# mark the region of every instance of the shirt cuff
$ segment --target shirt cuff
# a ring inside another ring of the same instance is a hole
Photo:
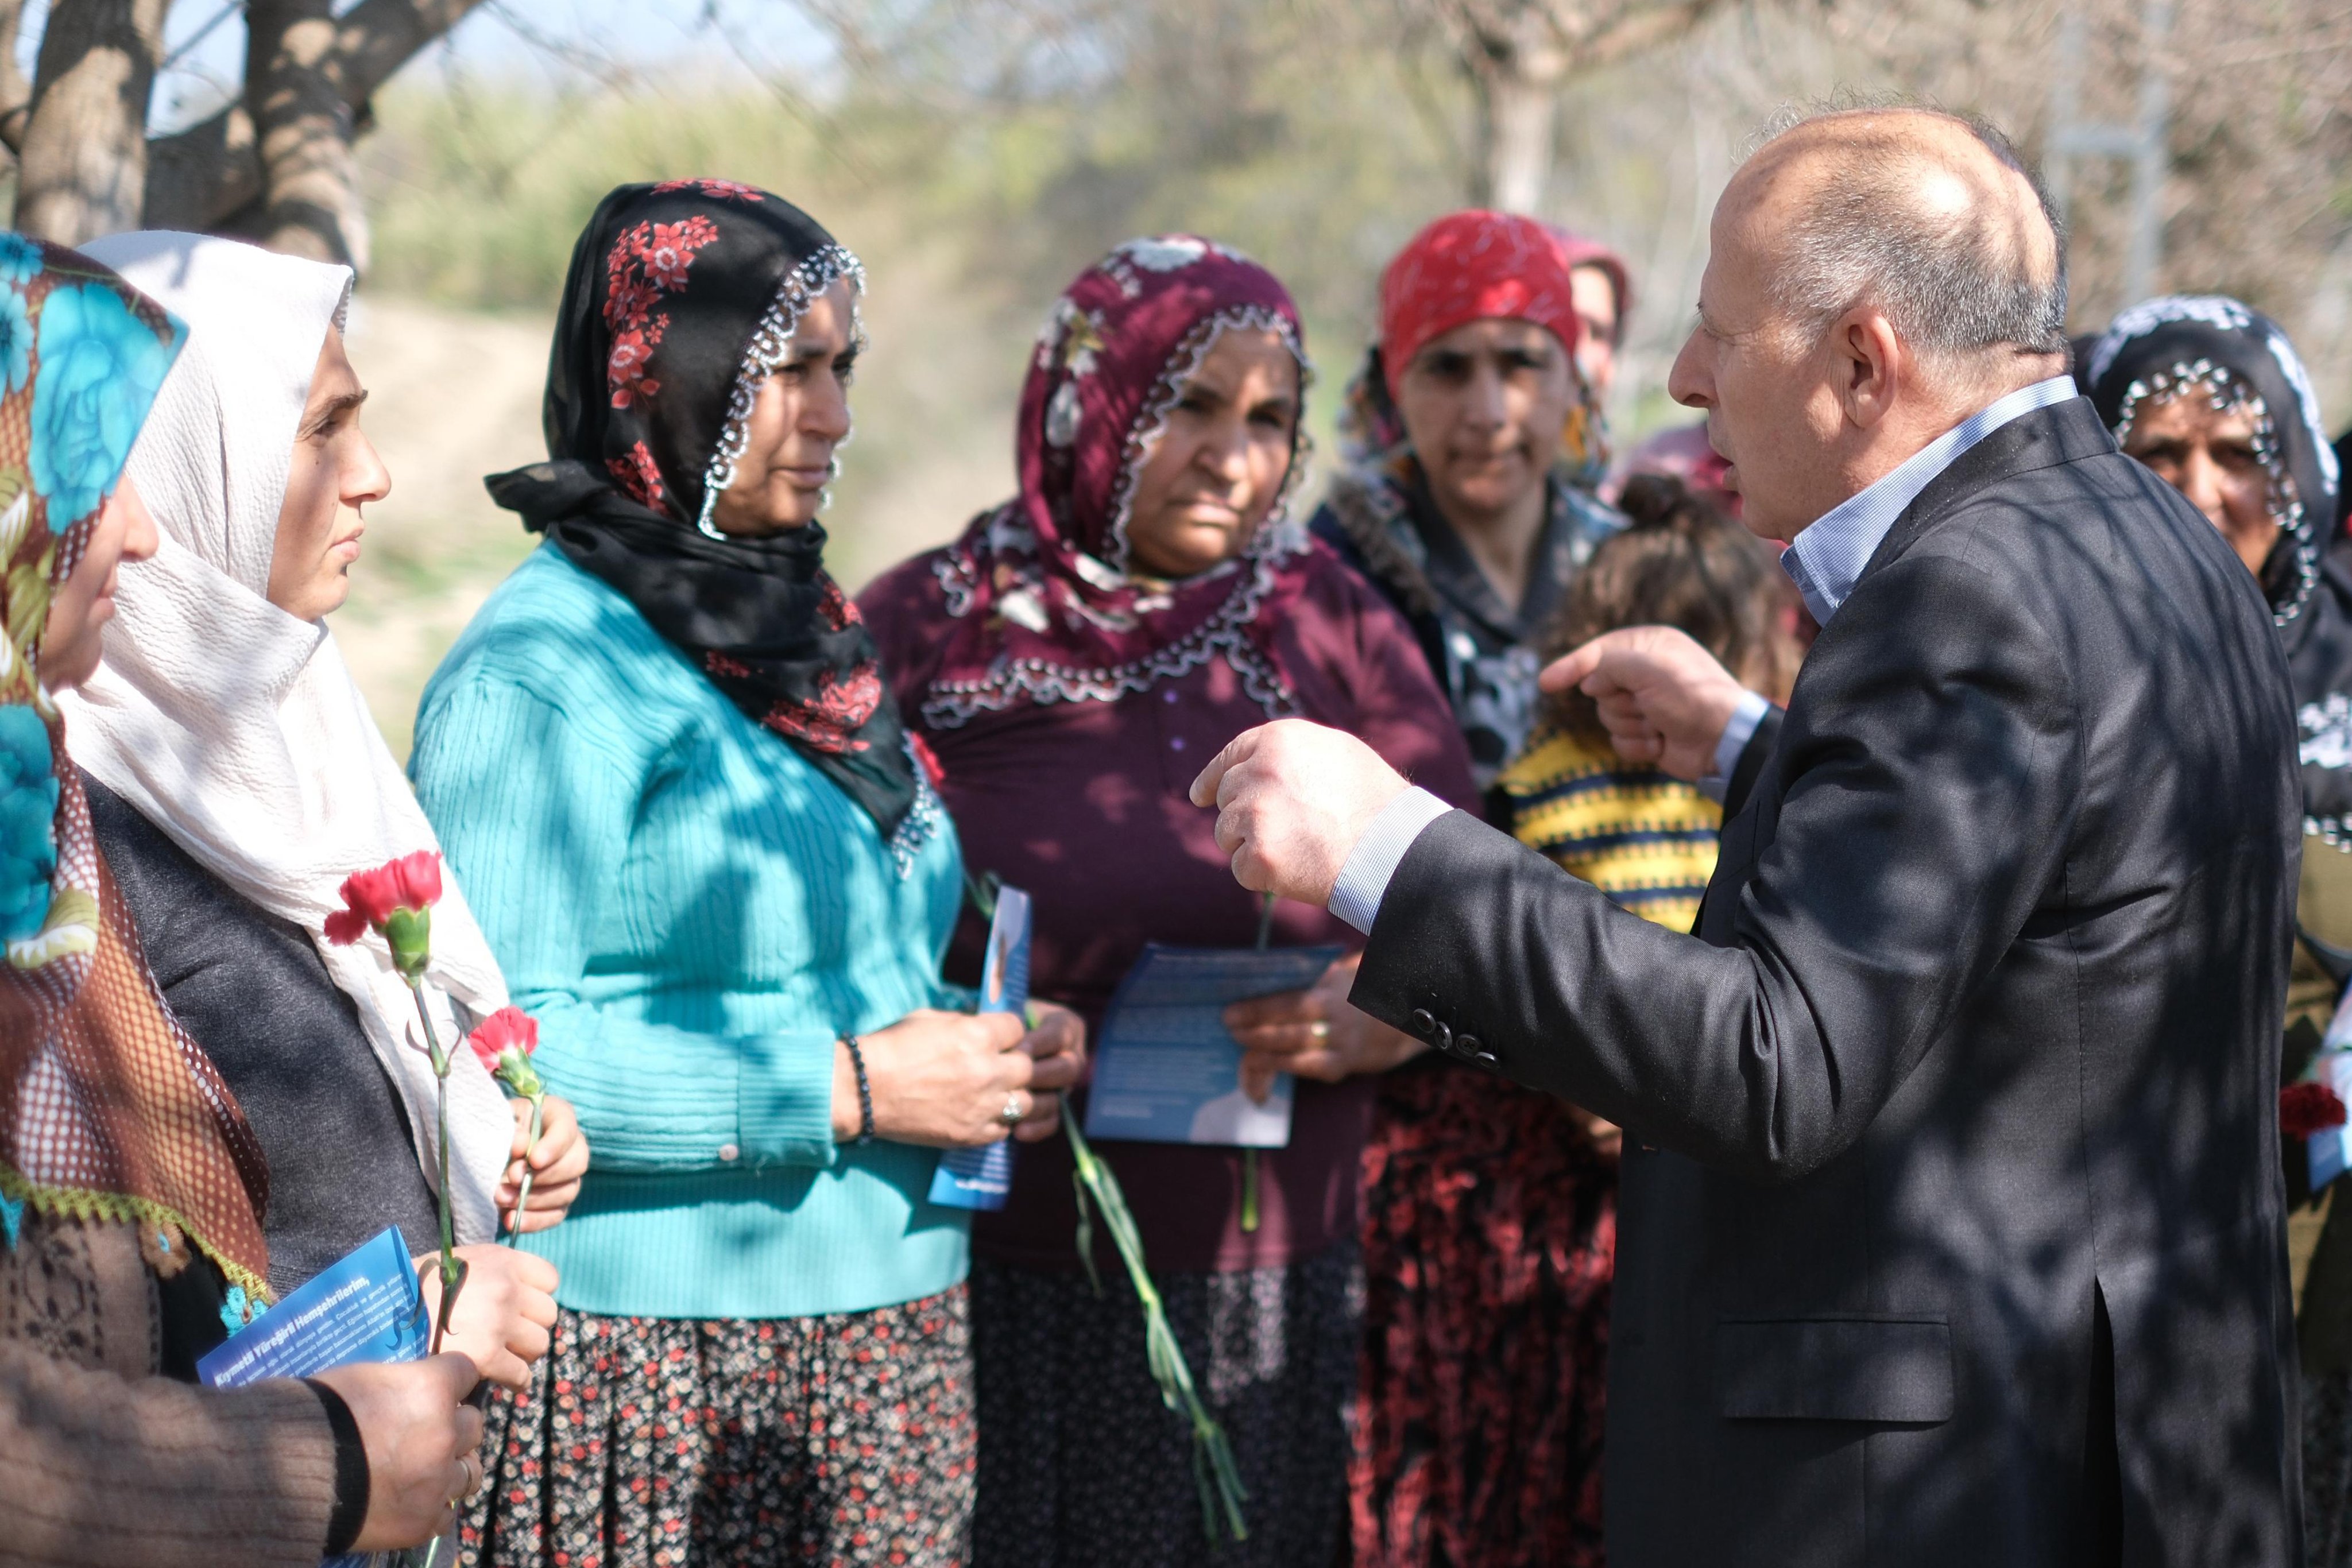
[[[1351,851],[1338,877],[1327,906],[1328,912],[1369,936],[1387,886],[1406,852],[1429,824],[1454,809],[1423,789],[1409,787],[1377,815]]]
[[[1720,805],[1739,758],[1770,706],[1768,699],[1753,692],[1743,692],[1717,746],[1712,770],[1696,783],[1701,793]]]

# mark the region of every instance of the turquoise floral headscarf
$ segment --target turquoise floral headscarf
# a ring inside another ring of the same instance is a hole
[[[96,517],[119,479],[142,422],[185,337],[182,324],[105,269],[74,254],[12,235],[0,235],[0,937],[17,967],[36,967],[58,951],[85,949],[95,915],[54,883],[58,863],[55,714],[38,677],[39,642],[53,593],[78,561]]]
[[[75,568],[186,333],[181,323],[104,267],[66,249],[0,234],[0,1240],[13,1244],[25,1211],[133,1225],[149,1268],[168,1279],[204,1255],[247,1302],[267,1301],[266,1168],[258,1145],[217,1071],[166,1010],[92,835],[87,802],[65,752],[63,723],[41,679],[42,640],[55,592]]]

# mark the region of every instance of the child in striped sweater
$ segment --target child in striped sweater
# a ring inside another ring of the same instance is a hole
[[[1552,696],[1524,749],[1498,778],[1515,835],[1635,913],[1677,930],[1690,929],[1715,864],[1722,809],[1696,787],[1615,755],[1591,698],[1574,691]],[[1675,477],[1644,474],[1629,479],[1620,501],[1631,526],[1600,544],[1572,586],[1546,650],[1551,658],[1608,631],[1637,624],[1672,624],[1696,638],[1754,690],[1784,701],[1801,653],[1785,629],[1795,591],[1763,544]]]

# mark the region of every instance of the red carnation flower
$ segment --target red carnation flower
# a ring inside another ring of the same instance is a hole
[[[2346,1104],[2329,1085],[2315,1082],[2300,1082],[2282,1087],[2279,1097],[2280,1129],[2283,1139],[2303,1140],[2328,1128],[2345,1125],[2347,1119]]]
[[[468,1035],[468,1043],[484,1066],[495,1074],[500,1071],[508,1051],[514,1051],[519,1059],[534,1053],[539,1032],[535,1019],[520,1009],[510,1005],[499,1009]]]
[[[370,929],[382,929],[397,910],[423,911],[437,902],[442,893],[441,857],[437,852],[420,851],[370,871],[354,873],[344,881],[340,891],[347,907],[328,916],[324,928],[331,942],[348,946]]]

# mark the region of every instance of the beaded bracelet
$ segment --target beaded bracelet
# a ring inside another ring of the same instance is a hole
[[[855,1034],[843,1036],[843,1042],[850,1054],[856,1077],[860,1106],[860,1129],[855,1141],[860,1145],[871,1144],[875,1136],[875,1122],[868,1077],[859,1041]]]

